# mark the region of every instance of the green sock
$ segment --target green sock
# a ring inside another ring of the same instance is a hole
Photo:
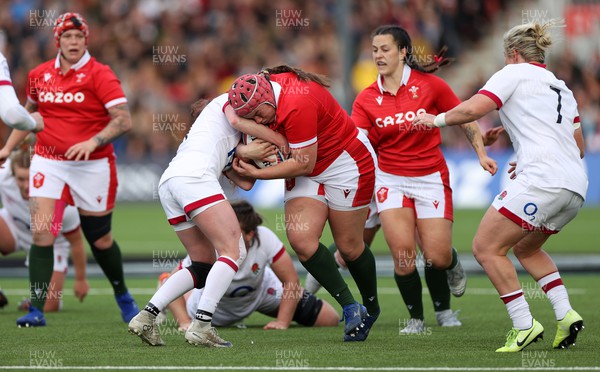
[[[53,245],[47,246],[40,246],[32,244],[29,254],[29,269],[30,289],[31,305],[41,311],[43,311],[48,289],[52,275],[54,262]]]
[[[454,269],[458,262],[458,257],[456,249],[453,246],[452,248],[452,258],[451,265],[445,270],[449,270]]]
[[[409,312],[411,318],[423,320],[424,318],[422,298],[422,286],[418,272],[416,269],[410,274],[403,276],[394,273],[394,278]]]
[[[334,298],[342,307],[356,302],[336,266],[334,257],[324,245],[320,243],[316,253],[306,261],[301,263],[307,270]]]
[[[328,247],[329,253],[330,251],[333,256],[337,250],[337,247],[335,243],[333,243]],[[339,264],[335,261],[338,268],[340,268]],[[334,259],[335,260],[335,256]]]
[[[426,281],[434,307],[434,311],[441,311],[450,309],[450,291],[447,280],[447,275],[446,270],[438,270],[429,265],[425,265],[425,277]]]
[[[369,314],[378,314],[380,310],[377,293],[377,279],[375,258],[366,243],[364,251],[356,260],[350,262],[346,262],[348,268],[351,274],[354,279],[361,294],[363,303],[367,309]]]
[[[93,246],[91,249],[94,257],[98,264],[102,269],[105,275],[111,284],[113,288],[115,296],[121,295],[127,292],[127,288],[125,284],[122,259],[121,253],[116,241],[113,240],[113,244],[109,249],[101,250]]]

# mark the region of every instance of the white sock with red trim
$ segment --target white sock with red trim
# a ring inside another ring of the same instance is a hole
[[[235,274],[238,270],[238,266],[234,260],[226,256],[220,256],[211,269],[207,277],[205,286],[197,308],[196,319],[203,321],[208,322],[212,319],[212,315],[215,311],[219,302],[229,286]]]
[[[157,291],[149,302],[156,307],[159,311],[163,311],[171,302],[184,294],[193,288],[194,288],[194,280],[188,269],[182,269],[171,275]]]
[[[557,320],[562,320],[566,315],[568,311],[572,309],[567,291],[558,272],[553,272],[541,278],[537,282],[544,292],[545,292],[553,307]]]
[[[523,330],[531,328],[533,324],[533,318],[530,312],[529,306],[524,297],[523,289],[518,289],[520,290],[504,295],[500,297],[505,304],[510,317],[513,323],[513,328]]]

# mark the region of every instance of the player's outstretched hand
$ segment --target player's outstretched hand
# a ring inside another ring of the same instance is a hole
[[[85,141],[76,144],[72,146],[66,151],[65,155],[67,159],[75,161],[84,160],[88,161],[90,156],[98,146],[98,143],[94,137]]]
[[[236,157],[233,161],[232,166],[233,168],[240,176],[252,178],[257,178],[256,175],[256,171],[258,170],[255,166]]]
[[[82,303],[84,299],[88,293],[90,287],[88,281],[85,279],[81,280],[75,280],[74,287],[74,294],[77,299]]]
[[[282,330],[288,329],[289,325],[287,325],[284,323],[277,320],[270,322],[262,328],[265,330],[273,329]]]
[[[269,142],[257,138],[253,141],[246,145],[241,144],[236,147],[236,156],[246,161],[250,160],[269,161],[270,157],[276,154],[277,150],[276,146]]]
[[[509,162],[510,167],[511,166],[508,171],[508,172],[510,175],[510,179],[515,179],[517,175],[516,172],[517,162],[515,161],[511,162]]]
[[[412,122],[413,126],[426,125],[424,126],[430,127],[434,127],[434,121],[436,116],[431,114],[423,113],[419,114],[418,114]]]
[[[500,127],[491,128],[484,133],[482,137],[484,145],[485,146],[489,146],[496,142],[500,135],[500,134],[504,132],[504,128],[500,126]]]
[[[44,128],[44,121],[42,116],[37,111],[30,114],[33,119],[35,120],[36,124],[35,128],[31,131],[34,133],[37,133],[43,130]]]
[[[492,176],[495,175],[498,169],[497,162],[493,159],[487,156],[480,158],[480,164],[484,170],[489,172]]]

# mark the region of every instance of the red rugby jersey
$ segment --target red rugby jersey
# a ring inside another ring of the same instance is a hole
[[[284,135],[287,139],[292,149],[307,147],[317,143],[317,159],[314,170],[309,176],[316,176],[323,172],[342,152],[357,135],[357,129],[352,120],[326,88],[312,81],[305,82],[300,80],[294,73],[271,74],[271,80],[282,86],[279,94],[275,121],[270,127]]]
[[[424,112],[435,114],[448,111],[461,102],[444,80],[434,75],[413,70],[405,65],[401,86],[395,95],[384,90],[381,75],[373,84],[366,88],[357,96],[353,105],[352,118],[357,127],[369,130],[369,139],[378,141],[373,145],[378,154],[378,164],[380,169],[387,173],[402,176],[423,176],[437,171],[445,162],[443,155],[440,148],[441,138],[439,128],[413,127],[412,120],[419,114]]]
[[[74,144],[90,139],[106,127],[110,120],[108,109],[114,106],[128,102],[119,81],[109,66],[97,62],[87,51],[83,56],[64,76],[60,69],[59,58],[45,62],[30,71],[27,84],[27,95],[29,100],[38,105],[38,110],[44,119],[45,129],[38,134],[35,149],[36,154],[57,160],[67,160],[64,154]],[[113,155],[113,145],[109,144],[98,148],[90,155],[90,159],[97,159]]]

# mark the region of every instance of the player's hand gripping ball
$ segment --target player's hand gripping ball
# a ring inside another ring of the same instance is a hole
[[[286,160],[284,154],[278,149],[276,153],[268,158],[268,160],[253,160],[254,164],[259,168],[265,168],[271,166],[276,165]],[[242,134],[242,140],[245,145],[249,144],[256,139],[256,137],[243,133]]]

